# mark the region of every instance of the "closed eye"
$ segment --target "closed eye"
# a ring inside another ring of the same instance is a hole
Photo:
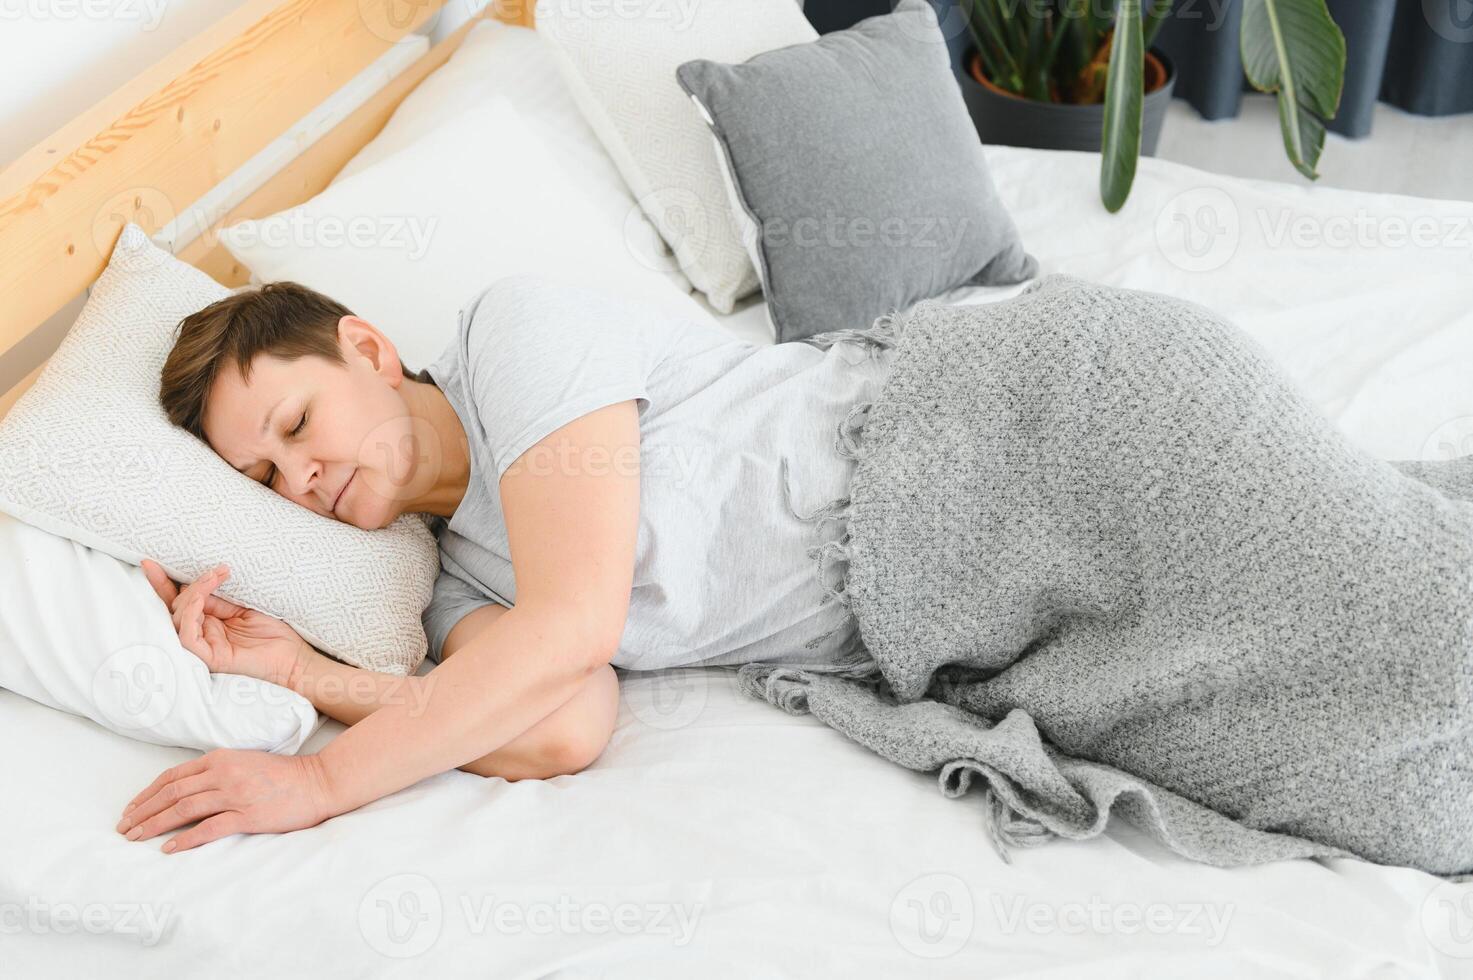
[[[294,437],[300,434],[305,426],[307,419],[307,413],[304,411],[298,423],[288,434],[289,437]],[[274,465],[269,468],[267,473],[261,482],[265,486],[270,487],[274,481],[276,473]]]

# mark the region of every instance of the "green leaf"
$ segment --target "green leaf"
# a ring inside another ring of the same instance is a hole
[[[1065,0],[1059,16],[1055,18],[1053,35],[1042,57],[1041,69],[1051,77],[1062,45],[1065,39],[1071,35],[1077,26],[1075,14],[1079,4],[1088,0]]]
[[[1005,79],[994,78],[995,82],[1005,88],[1021,94],[1022,86],[1021,70],[1013,52],[1009,48],[1001,28],[996,19],[997,12],[993,5],[998,0],[977,0],[976,5],[973,9],[980,13],[978,18],[982,30],[995,45],[995,50],[1007,75]]]
[[[1174,0],[1154,0],[1146,17],[1144,44],[1147,51],[1152,47],[1174,5]]]
[[[1244,69],[1250,83],[1261,92],[1277,93],[1280,118],[1286,152],[1292,164],[1309,179],[1317,179],[1316,165],[1323,149],[1324,123],[1337,113],[1343,85],[1346,51],[1344,36],[1329,14],[1324,0],[1244,0],[1240,45]]]
[[[1049,96],[1046,73],[1040,69],[1047,41],[1047,17],[1039,16],[1030,20],[1028,26],[1028,34],[1025,58],[1025,94],[1030,98],[1048,102]]]
[[[1111,49],[1104,102],[1101,171],[1101,196],[1107,211],[1117,212],[1128,198],[1136,171],[1140,148],[1142,122],[1144,74],[1144,52],[1141,0],[1119,0]]]

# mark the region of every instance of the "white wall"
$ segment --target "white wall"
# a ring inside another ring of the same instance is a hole
[[[9,163],[115,88],[129,80],[183,42],[242,4],[245,0],[0,0],[0,167]]]
[[[100,99],[245,2],[241,0],[0,0],[0,169]],[[0,356],[0,393],[6,390],[55,349],[80,310],[85,295],[77,297],[14,349]],[[439,39],[485,5],[485,0],[447,0],[445,9],[421,31]]]

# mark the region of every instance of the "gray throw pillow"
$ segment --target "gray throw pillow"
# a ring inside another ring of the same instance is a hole
[[[867,327],[879,316],[966,284],[1011,284],[1030,278],[1038,271],[994,187],[977,134],[965,106],[935,14],[928,0],[901,0],[893,13],[867,18],[851,28],[756,55],[740,65],[698,59],[681,64],[676,75],[713,132],[758,272],[779,343],[835,329]]]

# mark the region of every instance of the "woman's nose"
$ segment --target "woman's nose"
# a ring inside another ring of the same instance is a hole
[[[315,459],[303,457],[294,462],[291,471],[292,475],[291,486],[293,495],[300,498],[305,498],[313,491],[320,480],[321,466]]]

